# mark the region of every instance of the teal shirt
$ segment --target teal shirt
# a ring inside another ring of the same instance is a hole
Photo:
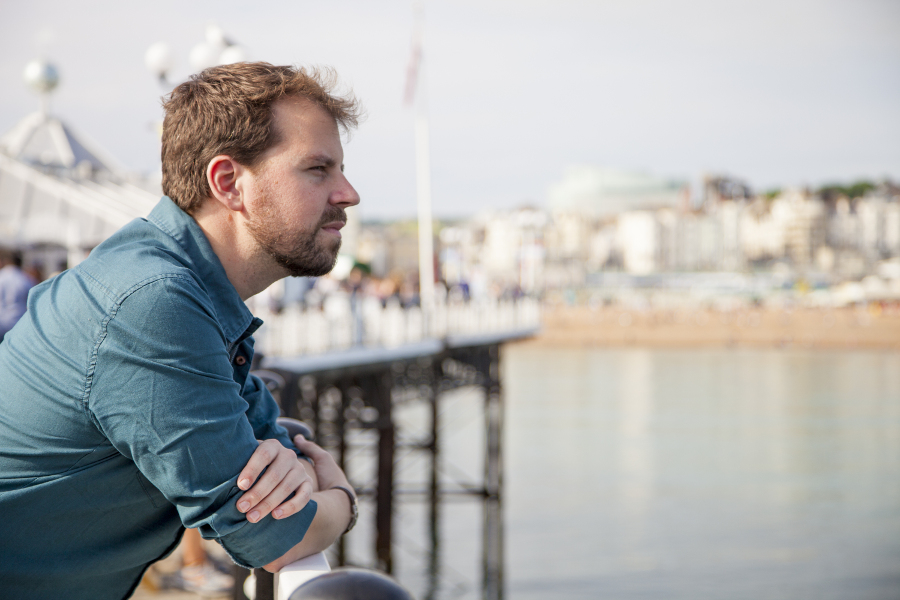
[[[236,509],[237,477],[262,439],[274,438],[293,450],[285,430],[275,424],[279,409],[265,386],[249,372],[253,351],[252,334],[263,322],[253,317],[226,276],[225,271],[196,222],[165,196],[147,218],[135,220],[95,249],[84,262],[31,290],[27,313],[0,345],[0,598],[121,599],[131,594],[148,565],[173,550],[185,527],[198,527],[203,537],[216,539],[239,565],[256,568],[279,557],[303,538],[317,510],[313,500],[297,515],[277,521],[270,516],[253,525]]]

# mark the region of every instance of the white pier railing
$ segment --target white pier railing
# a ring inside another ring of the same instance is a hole
[[[274,575],[273,582],[273,600],[289,600],[290,595],[300,586],[314,578],[329,572],[331,568],[324,553],[320,552],[310,556],[291,563]],[[257,600],[257,580],[255,572],[245,580],[243,587],[244,595],[251,600]],[[271,600],[267,598],[259,598],[259,600]]]
[[[390,302],[384,307],[377,298],[364,298],[356,300],[343,293],[327,297],[320,308],[303,308],[296,304],[277,313],[257,307],[254,312],[266,322],[255,335],[257,351],[271,357],[318,354],[356,347],[395,347],[424,340],[457,335],[483,334],[538,327],[540,323],[540,304],[536,299],[522,298],[514,300],[487,300],[453,304],[441,303],[435,306],[427,321],[422,309],[416,306],[403,308],[396,302]]]

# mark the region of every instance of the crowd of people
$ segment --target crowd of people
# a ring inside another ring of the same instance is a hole
[[[284,279],[250,300],[247,305],[264,308],[275,313],[293,305],[306,309],[320,309],[328,297],[336,295],[346,296],[354,306],[364,300],[376,300],[384,307],[394,304],[404,309],[421,306],[419,274],[416,270],[395,269],[383,276],[377,276],[365,263],[356,263],[345,277],[339,277],[332,273],[323,277],[300,277]],[[518,285],[504,286],[495,283],[487,286],[473,286],[465,279],[452,283],[439,278],[434,284],[435,302],[455,305],[486,298],[504,300],[518,299],[526,295]]]

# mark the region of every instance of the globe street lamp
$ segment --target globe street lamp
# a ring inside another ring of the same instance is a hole
[[[46,116],[49,112],[49,95],[57,86],[59,82],[59,75],[55,66],[44,59],[35,59],[27,63],[23,73],[23,77],[27,85],[34,91],[39,94],[41,99],[40,109],[42,114]]]
[[[206,29],[204,40],[194,45],[189,54],[189,63],[194,72],[198,72],[210,67],[245,61],[247,57],[245,49],[227,36],[223,30],[217,25],[209,25]],[[173,87],[169,75],[175,63],[174,55],[168,43],[161,41],[151,45],[145,53],[145,65],[159,80],[164,87]]]

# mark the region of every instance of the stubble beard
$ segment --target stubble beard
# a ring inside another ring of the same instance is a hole
[[[301,231],[293,232],[288,229],[266,198],[258,206],[257,218],[247,222],[248,230],[263,251],[292,276],[318,277],[329,273],[335,266],[341,243],[340,238],[334,240],[328,239],[322,242],[318,240],[319,233],[324,225],[338,221],[346,223],[346,216],[343,209],[332,205],[328,205],[320,220],[311,231]]]

